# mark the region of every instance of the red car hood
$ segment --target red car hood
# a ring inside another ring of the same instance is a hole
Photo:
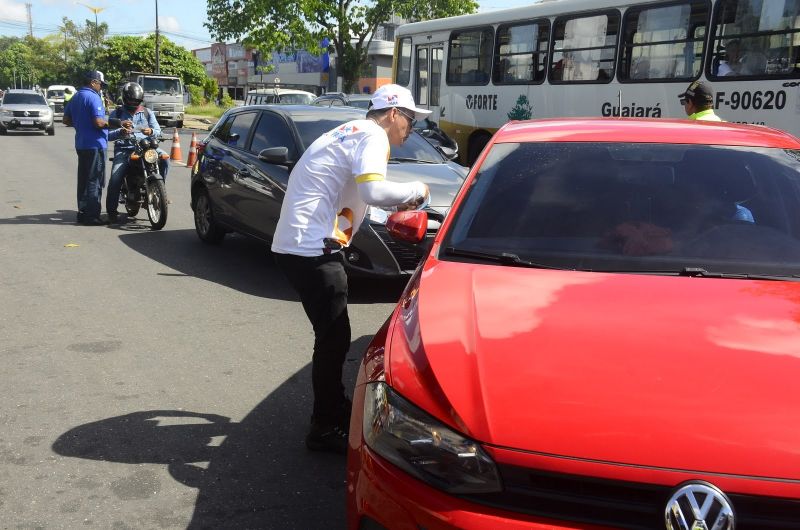
[[[465,434],[487,444],[540,453],[600,461],[698,471],[800,479],[800,283],[553,271],[431,261],[399,310],[391,337],[386,373],[387,381],[405,397]]]

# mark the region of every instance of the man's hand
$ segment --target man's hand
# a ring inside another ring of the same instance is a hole
[[[126,128],[124,129],[132,130],[133,124],[132,125],[132,120],[125,120],[120,122],[121,127]]]
[[[412,201],[403,204],[398,206],[396,210],[400,211],[412,210],[416,209],[425,202],[430,196],[430,191],[428,186],[423,183],[425,190],[424,194],[420,197]]]
[[[153,131],[153,129],[148,127],[143,129],[142,128],[142,133],[147,136],[148,136],[152,135]]]

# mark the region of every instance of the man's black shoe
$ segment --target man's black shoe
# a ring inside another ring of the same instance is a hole
[[[110,212],[106,215],[108,215],[108,220],[109,224],[115,224],[119,222],[119,216],[118,212]]]
[[[96,218],[92,218],[83,220],[80,224],[87,226],[100,226],[107,225],[109,221],[97,217]]]
[[[348,435],[347,431],[338,426],[323,425],[312,423],[311,428],[306,438],[306,445],[309,450],[316,451],[323,451],[341,454],[346,454],[348,443]]]

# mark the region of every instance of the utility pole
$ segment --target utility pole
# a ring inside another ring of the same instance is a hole
[[[159,35],[158,14],[158,0],[155,0],[156,29],[155,38],[155,73],[160,75],[160,39]]]
[[[29,37],[33,38],[32,21],[32,12],[31,14],[32,4],[30,3],[26,3],[27,18],[28,26],[28,33]]]

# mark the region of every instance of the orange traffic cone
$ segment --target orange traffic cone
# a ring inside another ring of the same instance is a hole
[[[172,141],[173,141],[171,150],[170,159],[177,162],[182,163],[182,155],[179,136],[177,127],[176,129],[175,127]]]
[[[186,164],[187,167],[191,168],[195,164],[197,157],[197,142],[196,133],[192,132],[191,140],[190,145],[188,157]]]

